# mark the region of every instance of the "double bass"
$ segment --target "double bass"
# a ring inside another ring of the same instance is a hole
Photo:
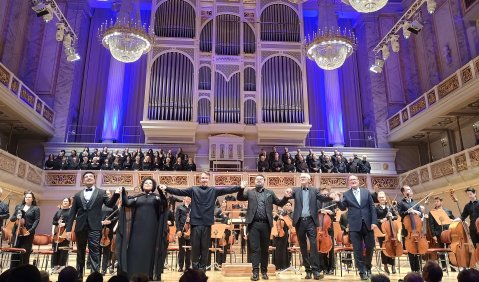
[[[323,253],[329,253],[333,246],[333,242],[331,237],[328,232],[332,225],[332,220],[330,216],[320,211],[318,214],[318,217],[319,227],[317,227],[317,246],[318,252]],[[335,205],[335,204],[329,206],[322,209],[323,210]]]
[[[429,248],[440,248],[442,247],[439,241],[441,241],[437,237],[438,241],[434,240],[434,237],[429,223],[430,219],[427,214],[423,218],[423,234],[425,234],[426,238],[429,243]],[[437,252],[431,252],[422,256],[422,259],[426,261],[429,260],[437,260],[438,258]],[[430,197],[427,197],[425,201],[424,202],[424,206],[427,207]],[[426,213],[427,213],[427,208],[425,212]]]

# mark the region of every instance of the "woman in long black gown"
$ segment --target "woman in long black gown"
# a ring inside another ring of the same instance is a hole
[[[120,273],[125,273],[130,277],[134,274],[143,273],[153,280],[161,280],[161,275],[167,250],[167,206],[166,197],[160,192],[155,194],[156,183],[152,178],[147,178],[142,181],[141,187],[142,193],[133,197],[127,197],[126,192],[123,190],[122,196],[123,208],[120,216],[119,227],[117,231],[117,250]]]

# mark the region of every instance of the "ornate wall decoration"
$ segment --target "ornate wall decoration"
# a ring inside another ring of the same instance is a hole
[[[24,178],[26,174],[26,171],[27,167],[25,163],[21,162],[20,162],[18,166],[17,176],[20,178]]]
[[[436,91],[432,90],[426,94],[428,102],[429,106],[430,105],[434,104],[437,100],[436,97],[435,92]]]
[[[255,17],[255,13],[250,11],[246,12],[245,10],[244,14],[244,18],[247,19],[254,19]],[[245,1],[243,2],[247,2],[249,1]]]
[[[242,176],[243,175],[215,175],[214,178],[214,185],[223,186],[228,186],[239,185],[241,184]]]
[[[217,5],[217,13],[230,13],[239,15],[240,11],[239,7],[237,6],[231,6]],[[227,0],[223,2],[232,2],[229,0]]]
[[[160,175],[159,182],[161,184],[163,184],[169,186],[187,186],[188,184],[188,176],[186,175]]]
[[[414,171],[407,175],[405,179],[402,180],[403,184],[413,187],[412,186],[418,185],[420,183],[419,180],[419,176],[417,171]]]
[[[133,184],[133,174],[128,174],[120,173],[122,174],[112,173],[103,173],[102,176],[102,180],[101,182],[103,186],[132,186]]]
[[[409,105],[410,116],[413,117],[417,114],[426,109],[426,101],[424,96],[422,97],[411,105],[410,107]]]
[[[251,98],[255,99],[256,98],[256,94],[244,94],[244,98]]]
[[[210,93],[199,93],[199,97],[210,97]]]
[[[20,87],[20,83],[19,80],[14,77],[13,76],[11,85],[10,90],[15,94],[17,94]]]
[[[154,176],[153,173],[139,173],[138,181],[137,185],[140,186],[142,182],[145,178],[152,178],[153,180]]]
[[[197,174],[196,176],[195,174],[195,182],[194,182],[196,186],[199,186],[201,183],[201,174]]]
[[[230,79],[232,74],[239,71],[239,66],[235,65],[217,65],[215,70],[223,74],[228,81]]]
[[[267,187],[275,188],[282,187],[293,187],[295,184],[295,177],[293,176],[269,176],[271,177],[267,177]]]
[[[255,187],[255,179],[257,175],[255,174],[249,174],[248,177],[248,186],[251,187]]]
[[[474,63],[476,71],[476,74],[479,74],[479,60],[476,60]]]
[[[7,88],[10,80],[10,74],[4,67],[0,65],[0,82],[6,86]]]
[[[261,54],[261,61],[264,62],[268,57],[276,55],[280,55],[281,53],[274,51],[262,51]]]
[[[43,117],[48,121],[51,123],[53,123],[54,117],[54,113],[50,108],[45,105],[43,109]]]
[[[439,85],[438,88],[439,99],[441,99],[445,97],[454,91],[459,88],[459,82],[457,74],[454,75],[454,76],[448,79],[444,82]]]
[[[409,115],[407,109],[403,109],[401,112],[403,122],[405,122],[409,119]]]
[[[426,168],[422,168],[420,171],[421,183],[424,183],[429,181],[430,180],[429,175],[428,169]]]
[[[30,167],[29,166],[27,176],[27,180],[31,182],[36,184],[41,185],[42,179],[40,174],[36,172],[34,168]]]
[[[43,106],[43,103],[39,100],[38,99],[35,107],[36,112],[40,114],[41,114]]]
[[[162,47],[154,46],[153,48],[152,57],[155,57],[160,53],[167,51],[174,51],[173,49]],[[155,44],[160,44],[160,42],[155,42]]]
[[[76,186],[77,173],[46,173],[45,178],[45,185],[50,186]]]
[[[397,114],[388,120],[389,128],[390,131],[397,127],[401,124],[401,122],[399,114]]]
[[[472,81],[472,70],[470,66],[467,66],[467,67],[461,70],[461,77],[463,84],[467,84],[471,79]]]
[[[431,165],[432,178],[435,179],[437,179],[447,175],[450,175],[454,173],[453,168],[452,160],[451,159],[447,159],[447,160]]]
[[[373,188],[378,189],[396,189],[399,185],[399,181],[398,177],[373,177],[372,175],[371,179]]]
[[[32,108],[34,108],[35,101],[35,97],[33,93],[31,93],[28,89],[23,86],[22,85],[21,93],[20,91],[20,96],[21,100],[22,100],[28,105]]]
[[[320,187],[324,187],[327,186],[333,188],[346,188],[347,186],[347,181],[346,177],[342,176],[334,177],[322,177],[321,175],[320,180]]]
[[[469,155],[472,167],[473,166],[479,166],[479,149],[476,149],[472,151],[469,151]]]
[[[286,54],[292,57],[293,58],[294,58],[299,62],[301,62],[303,58],[301,52],[297,52],[287,51],[288,52],[283,52],[281,53]]]
[[[11,174],[14,174],[15,171],[16,161],[15,159],[7,155],[0,153],[0,170],[6,171],[7,172]]]
[[[469,169],[467,168],[466,155],[464,154],[462,154],[454,157],[456,164],[456,168],[457,172],[463,171]]]

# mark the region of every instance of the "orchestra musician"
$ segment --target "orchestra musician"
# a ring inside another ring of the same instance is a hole
[[[420,210],[420,206],[416,204],[416,202],[412,198],[413,194],[412,190],[409,186],[405,185],[401,188],[401,192],[404,197],[399,203],[398,201],[397,209],[403,223],[402,230],[403,246],[405,242],[405,238],[408,237],[407,230],[404,226],[404,218],[410,214],[414,213],[422,217],[422,213]],[[412,272],[420,272],[420,260],[419,256],[414,254],[408,253],[410,267]]]
[[[68,257],[68,249],[70,241],[64,238],[61,242],[56,243],[55,241],[60,241],[61,231],[62,227],[64,229],[69,217],[71,203],[71,199],[67,197],[63,199],[59,209],[55,213],[53,217],[52,226],[52,246],[53,252],[51,260],[51,264],[53,268],[51,273],[59,273],[66,265]]]
[[[211,244],[211,226],[214,222],[214,205],[217,197],[237,192],[246,186],[246,181],[242,181],[241,186],[225,187],[219,188],[208,186],[210,176],[209,172],[202,172],[200,179],[200,186],[195,186],[184,189],[171,188],[164,185],[160,185],[160,188],[170,194],[178,196],[188,196],[192,199],[190,215],[191,233],[191,241],[192,251],[191,255],[192,259],[192,268],[206,271],[206,267],[208,262],[208,255]]]
[[[391,205],[387,203],[386,194],[380,190],[377,194],[378,203],[376,207],[376,211],[379,227],[384,234],[384,231],[382,228],[381,223],[386,222],[391,218],[392,221],[397,220],[396,212]],[[395,258],[388,257],[382,250],[381,255],[381,261],[384,267],[385,273],[390,274],[389,270],[388,265],[391,265],[392,269],[392,274],[396,274],[395,262]],[[385,240],[385,237],[377,237],[380,246],[382,247]]]
[[[319,260],[319,256],[317,248],[317,232],[316,227],[319,227],[318,218],[318,213],[319,209],[318,205],[318,201],[330,201],[331,198],[323,196],[316,187],[310,187],[311,177],[309,173],[300,173],[300,179],[301,187],[294,187],[292,190],[292,198],[294,198],[293,225],[296,229],[304,266],[306,270],[306,274],[305,279],[311,279],[314,274],[314,279],[318,280],[324,277],[324,275],[320,273]],[[310,243],[309,254],[308,250],[307,240],[308,238]]]
[[[179,272],[183,272],[183,269],[186,270],[190,268],[191,262],[191,257],[190,259],[191,251],[189,248],[185,249],[185,246],[191,246],[190,235],[184,236],[185,230],[185,224],[187,221],[191,207],[191,198],[187,196],[183,198],[183,204],[179,205],[176,209],[175,214],[175,220],[176,232],[178,240],[179,247],[178,258]]]
[[[265,179],[264,175],[257,175],[255,179],[255,189],[245,189],[243,186],[236,196],[239,201],[248,201],[248,208],[245,219],[246,225],[247,223],[248,240],[251,250],[251,259],[253,268],[251,280],[255,281],[259,280],[259,271],[261,266],[262,279],[267,280],[268,254],[271,230],[273,225],[273,217],[272,212],[274,204],[281,207],[285,205],[291,195],[291,190],[287,188],[285,195],[281,200],[276,196],[274,192],[264,187]]]
[[[40,221],[40,209],[37,205],[34,193],[30,190],[24,191],[24,196],[21,204],[18,204],[15,208],[15,210],[10,219],[11,222],[17,222],[12,231],[12,243],[14,248],[22,248],[27,251],[23,254],[12,254],[10,269],[22,265],[29,264],[30,255],[32,251],[32,247],[35,231]],[[27,235],[16,235],[18,228],[23,225],[27,231]]]
[[[429,212],[428,219],[428,220],[432,235],[433,235],[433,239],[436,243],[440,243],[440,238],[442,231],[447,230],[448,230],[449,226],[449,224],[441,224],[441,222],[437,222],[435,218],[432,214],[433,213]],[[443,207],[443,199],[437,196],[434,199],[434,203],[435,207],[434,210],[444,210],[447,215],[450,219],[454,220],[455,218],[451,210],[448,209]],[[444,258],[446,254],[441,254],[441,258],[442,268],[445,269],[446,267],[446,263]]]
[[[71,232],[73,228],[73,223],[76,219],[75,229],[77,248],[77,261],[78,280],[83,279],[86,249],[88,242],[89,256],[89,261],[93,272],[99,272],[100,256],[100,243],[102,226],[101,223],[102,219],[101,212],[103,204],[112,207],[120,196],[122,189],[118,188],[110,199],[104,190],[96,187],[96,177],[93,172],[88,171],[83,174],[83,181],[85,188],[74,195],[69,218],[66,226],[67,238],[71,238]]]
[[[217,249],[215,254],[216,260],[215,270],[220,270],[221,265],[226,262],[227,250],[231,247],[229,241],[231,234],[231,230],[226,228],[223,235],[223,238],[219,240],[214,240],[214,245]],[[222,201],[219,207],[215,207],[214,218],[215,216],[215,222],[222,224],[227,224],[229,220],[229,216],[225,213],[227,205],[226,201]],[[211,256],[209,259],[211,260]]]
[[[469,216],[470,222],[469,226],[470,236],[474,246],[476,246],[479,242],[479,236],[478,231],[476,228],[476,221],[479,217],[479,202],[476,197],[476,190],[472,187],[468,187],[465,191],[467,195],[469,202],[466,204],[460,217],[455,219],[454,221],[465,221]]]
[[[349,226],[349,236],[353,247],[355,263],[359,270],[361,280],[368,280],[371,276],[372,260],[375,242],[373,229],[377,227],[377,216],[372,197],[367,189],[359,189],[359,178],[355,175],[350,175],[347,181],[350,188],[342,195],[342,199],[339,201],[338,206],[343,211],[348,209],[347,214]],[[366,252],[365,257],[363,254],[363,241],[366,248]]]
[[[274,219],[277,223],[278,220],[283,221],[283,230],[285,235],[282,237],[277,236],[273,240],[273,245],[276,247],[273,258],[273,263],[276,267],[277,270],[281,270],[286,269],[290,266],[290,254],[288,251],[288,247],[289,233],[290,229],[284,221],[284,217],[287,216],[292,219],[292,211],[293,211],[291,202],[288,201],[284,206],[282,210],[278,212]]]
[[[110,208],[104,204],[101,210],[103,220],[101,221],[102,227],[102,233],[107,233],[106,228],[108,228],[108,232],[107,236],[110,242],[113,240],[114,228],[118,220],[118,211],[117,213],[118,206],[116,205]],[[113,273],[112,254],[111,247],[111,243],[101,247],[101,271],[102,275],[105,275],[108,267],[111,275]],[[112,192],[108,190],[105,192],[109,199],[112,197]]]
[[[319,264],[320,270],[326,274],[330,275],[334,274],[335,264],[335,259],[334,248],[330,249],[329,253],[319,253]],[[336,222],[336,214],[335,210],[336,206],[334,201],[325,202],[323,201],[318,201],[318,208],[320,208],[319,212],[325,214],[329,215],[331,218],[331,222]],[[336,194],[331,195],[329,188],[324,187],[320,189],[320,194],[326,197],[332,197]],[[331,238],[335,238],[334,235],[334,229],[332,223],[329,229],[328,228],[328,233]]]

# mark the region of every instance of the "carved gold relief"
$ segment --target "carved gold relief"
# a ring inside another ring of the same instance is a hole
[[[77,175],[76,173],[46,173],[45,178],[45,185],[50,186],[74,186],[76,185],[76,181]]]
[[[421,183],[424,183],[429,181],[430,180],[429,177],[429,173],[427,168],[422,168],[420,171]]]
[[[409,119],[409,115],[407,109],[403,109],[401,113],[402,113],[402,118],[403,122],[407,121]]]
[[[472,167],[473,166],[479,166],[479,149],[475,149],[475,150],[469,152],[469,155]]]
[[[442,162],[431,165],[431,169],[432,177],[433,179],[437,179],[447,175],[450,175],[454,173],[453,171],[453,167],[452,160],[450,159],[443,161]]]
[[[396,114],[396,115],[392,117],[392,118],[388,120],[389,126],[389,130],[391,130],[397,127],[401,124],[401,122],[399,114]]]
[[[445,97],[451,93],[452,92],[459,88],[459,81],[456,73],[454,76],[448,79],[444,82],[439,85],[438,88],[439,99],[441,99]]]
[[[17,176],[20,178],[24,178],[26,174],[26,168],[27,168],[26,164],[25,164],[21,162],[20,162],[18,167]]]
[[[471,80],[472,78],[472,71],[470,66],[467,66],[467,67],[461,70],[461,76],[463,84],[465,84]]]
[[[133,184],[133,174],[125,174],[107,173],[103,173],[102,176],[102,180],[101,182],[103,186],[132,186]]]
[[[426,109],[426,101],[424,97],[422,97],[417,101],[412,104],[409,108],[410,112],[410,116],[413,117],[417,114],[425,109]]]
[[[376,177],[372,176],[371,179],[373,188],[378,189],[394,189],[398,187],[399,185],[399,181],[398,177]]]
[[[12,80],[11,87],[11,91],[16,94],[17,94],[20,86],[20,82],[14,77]]]
[[[458,172],[462,171],[467,170],[467,165],[466,158],[465,154],[460,154],[462,155],[455,156],[456,168]]]
[[[347,187],[347,184],[346,177],[320,177],[320,187],[328,187],[326,186],[333,188],[343,188]]]
[[[30,167],[29,166],[27,176],[27,180],[31,182],[36,184],[41,185],[41,175],[34,170],[34,168]]]
[[[10,79],[10,74],[6,69],[1,66],[0,67],[0,82],[6,86],[8,87],[8,86]]]
[[[433,90],[429,92],[428,91],[427,96],[428,104],[430,105],[434,104],[437,100],[436,98],[435,91]]]
[[[6,171],[7,172],[11,174],[14,174],[15,171],[16,161],[15,159],[4,154],[1,154],[0,152],[0,170]]]
[[[388,170],[389,168],[389,164],[387,163],[383,163],[382,168],[383,166],[383,170]]]
[[[188,184],[187,178],[188,179],[187,175],[160,175],[160,183],[169,186],[187,186]]]
[[[271,177],[267,177],[267,187],[274,188],[287,187],[285,188],[293,187],[295,184],[295,177],[293,176],[269,176]]]
[[[138,181],[139,181],[137,185],[139,186],[137,187],[141,186],[142,181],[147,178],[152,178],[153,180],[153,174],[151,173],[139,173]]]
[[[415,171],[410,173],[403,179],[403,184],[406,185],[411,186],[411,187],[419,184],[419,176],[417,172]]]
[[[222,186],[226,186],[239,185],[241,184],[242,176],[240,175],[215,175],[215,185]]]

